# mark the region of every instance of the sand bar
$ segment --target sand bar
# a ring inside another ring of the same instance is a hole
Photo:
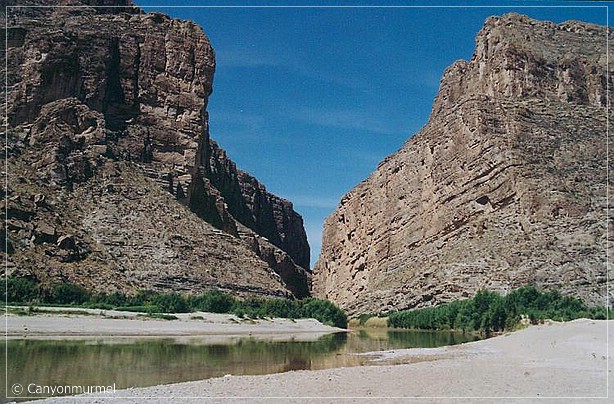
[[[345,331],[339,328],[327,326],[313,319],[244,319],[231,314],[223,314],[199,312],[174,314],[178,319],[168,320],[144,317],[141,313],[93,309],[40,308],[43,312],[25,316],[9,314],[6,322],[8,338],[52,339],[58,338],[119,337],[187,337],[210,336],[243,336],[262,337],[268,339],[282,338],[287,339],[291,337],[313,339],[325,334]],[[59,314],[68,310],[70,314]]]

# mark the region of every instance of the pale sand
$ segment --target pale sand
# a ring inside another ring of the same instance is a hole
[[[239,336],[251,336],[255,338],[278,339],[303,339],[312,340],[329,333],[344,331],[338,328],[325,325],[313,319],[259,319],[255,320],[243,319],[231,314],[222,314],[198,312],[175,314],[178,320],[168,320],[143,317],[140,313],[93,309],[41,308],[46,311],[57,311],[70,310],[71,314],[37,313],[29,316],[21,316],[10,314],[6,317],[6,331],[9,338],[28,338],[37,339],[105,337],[185,337],[212,336],[226,337]],[[90,315],[72,314],[72,312],[86,313]]]
[[[131,402],[195,402],[256,402],[260,403],[281,402],[379,403],[384,402],[536,402],[538,398],[557,397],[556,402],[607,402],[607,376],[613,366],[610,349],[610,370],[607,369],[607,325],[614,326],[614,321],[577,320],[569,323],[556,323],[530,327],[520,331],[486,340],[445,348],[397,350],[380,355],[387,360],[404,361],[411,364],[369,366],[312,371],[297,371],[279,374],[258,376],[230,376],[200,381],[116,391],[113,398],[62,398],[44,402]],[[614,397],[614,389],[610,386],[610,397]]]

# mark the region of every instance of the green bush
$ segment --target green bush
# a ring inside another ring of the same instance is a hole
[[[91,300],[91,293],[83,287],[78,285],[66,283],[52,285],[50,293],[46,297],[45,302],[50,303],[74,305],[81,305]]]
[[[2,284],[0,284],[0,300],[11,303],[31,303],[40,299],[40,293],[38,285],[34,280],[27,278],[4,278]],[[6,281],[6,289],[4,283]]]
[[[375,315],[368,313],[362,313],[358,315],[358,325],[363,326],[364,326],[367,321],[372,317]]]
[[[123,306],[127,305],[131,303],[129,298],[123,293],[117,292],[113,292],[109,294],[99,294],[92,297],[92,302],[95,303],[103,304],[111,306]]]
[[[251,298],[243,300],[237,300],[231,311],[236,315],[240,315],[238,314],[241,313],[248,318],[260,318],[265,317],[267,313],[264,308],[265,300],[256,298]]]
[[[435,330],[452,329],[457,329],[465,331],[480,331],[486,334],[516,327],[523,315],[527,316],[533,324],[548,319],[566,321],[579,318],[607,319],[609,311],[602,307],[589,307],[579,299],[568,296],[563,296],[559,291],[540,291],[532,286],[526,286],[514,290],[504,297],[490,291],[479,290],[473,298],[449,303],[435,307],[389,313],[389,326],[393,327]]]
[[[277,299],[260,299],[252,298],[248,299],[235,301],[232,312],[239,317],[257,318],[272,317],[278,317],[295,319],[300,318],[314,318],[325,324],[344,328],[347,327],[347,317],[345,313],[331,302],[325,300],[310,298],[299,300]]]
[[[212,291],[187,297],[175,292],[165,294],[147,290],[139,290],[135,295],[131,296],[118,292],[95,294],[78,285],[65,283],[52,285],[47,289],[42,289],[35,281],[24,278],[8,278],[8,294],[1,288],[3,295],[8,301],[27,304],[41,302],[52,305],[79,305],[85,307],[109,310],[132,311],[146,313],[182,313],[194,311],[201,311],[219,313],[233,313],[240,317],[257,318],[271,317],[292,318],[314,318],[326,324],[345,328],[347,324],[347,315],[330,301],[311,298],[301,300],[252,298],[241,300],[221,291]]]
[[[302,317],[309,318],[314,318],[323,323],[337,327],[345,328],[347,325],[347,315],[339,308],[331,302],[327,300],[309,298],[301,301],[302,305]]]
[[[231,312],[236,302],[234,298],[226,293],[219,291],[212,291],[188,298],[188,302],[189,306],[192,311],[196,310],[201,311],[219,313],[227,313]]]
[[[263,306],[263,311],[270,317],[292,318],[293,319],[302,317],[301,301],[296,300],[280,299],[271,299],[266,301]]]
[[[131,297],[127,300],[127,304],[135,306],[142,305],[152,304],[152,302],[160,295],[157,292],[149,290],[138,290],[136,295]]]
[[[189,311],[187,302],[185,298],[181,295],[177,293],[173,292],[168,294],[160,294],[156,296],[152,299],[152,303],[159,308],[160,312],[171,313],[185,313]]]

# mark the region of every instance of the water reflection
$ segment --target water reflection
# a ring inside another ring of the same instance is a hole
[[[219,336],[214,338],[170,339],[151,339],[105,338],[81,340],[8,340],[8,387],[18,382],[25,386],[31,383],[46,385],[114,385],[118,388],[137,387],[204,379],[228,374],[241,375],[278,373],[292,370],[319,369],[346,366],[357,366],[365,363],[368,359],[353,353],[413,347],[432,347],[465,342],[476,338],[460,334],[387,330],[373,329],[326,335],[314,341],[272,341],[250,338],[231,338],[221,341]],[[4,380],[4,367],[1,368],[0,380]],[[6,350],[1,349],[2,363]]]

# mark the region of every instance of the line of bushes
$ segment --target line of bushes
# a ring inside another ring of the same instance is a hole
[[[184,295],[177,293],[161,293],[144,290],[132,295],[115,292],[107,294],[94,293],[78,285],[66,283],[52,285],[45,288],[32,279],[24,278],[7,278],[6,295],[4,287],[0,287],[0,301],[6,301],[13,304],[30,305],[37,304],[75,306],[111,310],[133,311],[148,313],[184,313],[198,311],[221,313],[232,313],[240,317],[259,318],[270,317],[293,318],[314,318],[326,324],[343,328],[347,327],[347,315],[330,301],[312,298],[298,300],[280,299],[265,299],[253,298],[241,300],[221,291],[211,291],[196,295]]]
[[[607,319],[610,311],[603,307],[589,307],[580,299],[568,296],[563,296],[559,291],[541,291],[532,286],[525,286],[512,291],[505,296],[486,290],[479,290],[473,298],[453,302],[434,307],[389,313],[388,322],[390,327],[430,330],[448,330],[453,329],[467,331],[479,331],[487,334],[493,332],[513,329],[518,327],[523,317],[528,318],[533,324],[549,319],[560,321],[567,321],[579,318],[602,319]]]

